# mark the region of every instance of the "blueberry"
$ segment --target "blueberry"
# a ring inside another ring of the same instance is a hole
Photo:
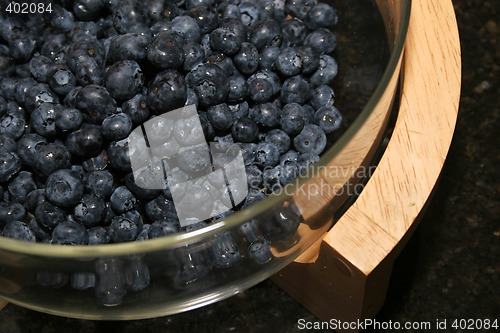
[[[319,159],[319,155],[312,152],[308,152],[304,153],[301,153],[298,158],[297,163],[299,167],[299,172],[302,174],[308,175],[308,171],[307,169],[313,164],[318,162],[320,158]]]
[[[262,178],[263,180],[263,184],[264,188],[268,194],[279,191],[281,188],[280,178],[281,170],[281,165],[277,165],[273,167],[266,167],[263,172]]]
[[[134,209],[137,203],[137,199],[135,197],[126,186],[120,186],[115,189],[111,195],[110,199],[111,207],[115,212],[120,214],[128,211]]]
[[[20,171],[16,176],[16,177],[11,180],[7,187],[11,197],[15,201],[21,203],[25,203],[26,197],[29,193],[37,188],[35,181],[31,172],[27,171]]]
[[[307,33],[307,29],[304,23],[300,19],[294,18],[289,19],[282,23],[281,28],[283,35],[283,44],[287,46],[297,46],[303,43]]]
[[[148,51],[147,58],[151,64],[160,69],[176,69],[182,66],[184,61],[185,56],[183,50],[186,41],[182,35],[174,31],[168,30],[170,31],[162,31],[155,36],[148,47]]]
[[[33,190],[27,194],[23,204],[25,208],[29,213],[34,214],[35,211],[38,206],[45,201],[45,189],[41,188],[40,188]]]
[[[7,105],[7,101],[1,96],[0,97],[0,117],[2,117],[6,112]]]
[[[115,306],[121,303],[127,292],[125,288],[126,284],[125,279],[125,272],[123,260],[118,258],[108,257],[104,257],[97,260],[95,265],[96,279],[95,291],[96,295],[104,305]]]
[[[247,96],[248,92],[248,88],[247,84],[246,79],[243,75],[239,74],[236,74],[229,77],[229,90],[228,95],[227,97],[228,101],[233,102],[238,101],[243,99]]]
[[[47,144],[47,139],[35,133],[27,133],[20,138],[17,145],[17,153],[22,163],[29,165],[34,165],[34,158],[38,149],[42,146]]]
[[[292,237],[295,233],[301,221],[301,217],[300,213],[294,203],[285,202],[282,208],[277,210],[273,215],[273,217],[269,220],[264,221],[260,221],[259,228],[265,238],[270,241],[280,241],[288,239]]]
[[[260,232],[258,228],[258,221],[255,219],[250,219],[239,226],[238,230],[241,235],[245,238],[247,242],[252,243],[262,239]]]
[[[96,196],[92,194],[84,194],[80,200],[74,208],[73,213],[74,219],[85,227],[88,228],[92,227],[96,225],[101,221],[104,216],[106,207],[104,202],[101,198]]]
[[[253,28],[250,35],[250,40],[255,46],[259,51],[266,46],[280,46],[282,39],[282,34],[281,29],[277,21],[271,20],[262,20],[257,23]]]
[[[310,46],[317,52],[321,54],[325,54],[333,52],[336,47],[337,43],[337,39],[336,35],[331,32],[330,30],[322,28],[313,31],[306,37],[304,41],[304,45]]]
[[[51,239],[51,244],[74,245],[84,245],[88,244],[88,233],[84,226],[74,221],[68,220],[58,224],[52,232]]]
[[[124,61],[119,61],[108,67],[104,73],[103,80],[103,84],[109,93],[113,98],[122,100],[131,98],[137,93],[144,82],[144,76],[138,63],[132,60],[122,60]]]
[[[52,7],[52,12],[48,16],[49,19],[48,22],[52,27],[59,31],[64,32],[69,32],[74,29],[75,23],[74,18],[72,13],[67,10],[62,6],[55,4]]]
[[[51,59],[42,55],[35,55],[30,61],[29,63],[31,75],[38,81],[41,82],[46,82],[47,78],[47,73],[49,69],[52,65],[53,64]]]
[[[54,289],[58,289],[64,286],[68,283],[69,278],[66,273],[50,271],[40,271],[36,273],[36,284],[45,287],[50,287]]]
[[[220,268],[225,268],[230,267],[240,260],[241,256],[237,245],[229,230],[221,234],[217,234],[215,237],[215,244],[212,249],[213,254],[214,258],[214,266]]]
[[[79,86],[76,86],[69,91],[64,98],[63,103],[64,106],[70,108],[75,108],[76,104],[76,97],[83,87]]]
[[[333,79],[337,76],[338,72],[338,65],[335,59],[328,55],[320,55],[320,63],[318,68],[310,78],[310,83],[317,86],[322,85],[328,85],[332,83]]]
[[[149,86],[147,99],[147,103],[150,109],[157,114],[162,114],[166,112],[183,106],[187,96],[186,84],[185,83],[184,76],[175,70],[166,70],[157,74]]]
[[[73,12],[76,17],[81,20],[92,20],[98,18],[101,13],[105,7],[104,1],[100,0],[75,0],[73,7]]]
[[[139,232],[139,228],[134,222],[129,219],[122,216],[118,216],[113,218],[111,223],[108,229],[108,233],[109,239],[111,243],[116,243],[129,242],[135,240]]]
[[[192,43],[186,43],[183,47],[183,51],[185,55],[183,67],[184,71],[190,71],[192,70],[205,61],[205,53],[203,47],[198,43],[190,42]]]
[[[12,152],[16,152],[17,150],[17,144],[15,140],[10,136],[6,134],[0,134],[0,153]]]
[[[100,125],[107,116],[115,112],[116,108],[116,103],[109,93],[106,88],[101,86],[92,84],[84,87],[80,90],[76,96],[75,103],[75,107],[81,111],[86,122]]]
[[[314,7],[310,9],[306,16],[304,20],[306,24],[309,29],[314,30],[320,28],[330,28],[337,24],[338,20],[338,16],[337,12],[333,7],[326,3],[317,3]]]
[[[177,215],[175,207],[173,202],[162,195],[159,195],[158,197],[150,201],[145,204],[145,212],[148,218],[152,221],[159,221],[167,219],[168,220],[174,219],[175,221]]]
[[[134,96],[122,104],[122,112],[123,112],[129,115],[134,125],[137,125],[142,123],[149,118],[150,114],[149,108],[147,104],[147,98],[143,94],[139,93]]]
[[[249,113],[249,117],[257,123],[265,128],[273,128],[277,127],[280,123],[280,115],[281,111],[277,105],[273,103],[267,102],[268,103],[256,104],[250,109]]]
[[[17,111],[8,111],[0,120],[0,134],[4,134],[10,136],[15,139],[19,139],[23,135],[25,130],[26,122],[25,118],[21,112]]]
[[[251,164],[247,166],[246,167],[247,183],[249,188],[251,189],[258,190],[262,188],[263,178],[263,173],[259,166],[255,164]]]
[[[257,72],[248,78],[247,82],[248,86],[248,92],[250,97],[253,101],[257,103],[261,103],[271,101],[274,96],[279,92],[280,88],[280,81],[278,76],[274,72],[267,70],[263,70]]]
[[[108,198],[113,192],[114,177],[109,171],[105,170],[98,170],[89,172],[85,175],[83,180],[85,189],[87,192],[95,195],[102,198]]]
[[[66,107],[62,107],[57,110],[56,114],[55,123],[56,127],[59,131],[64,133],[69,132],[76,130],[80,128],[83,122],[83,115],[78,109]]]
[[[96,287],[95,286],[96,281],[96,277],[94,273],[80,272],[76,272],[78,273],[72,273],[69,278],[69,284],[73,289],[81,291]],[[90,240],[89,241],[88,245],[91,245]]]
[[[104,62],[105,51],[103,45],[99,41],[95,39],[81,39],[70,44],[67,52],[66,59],[66,63],[69,69],[74,73],[76,73],[79,65],[94,60],[98,66],[98,67],[102,66]]]
[[[106,231],[103,227],[99,226],[95,226],[97,227],[92,227],[88,229],[87,229],[89,241],[88,239],[88,245],[93,245],[106,244],[108,243],[108,239]]]
[[[280,129],[274,129],[270,131],[269,131],[265,137],[265,142],[271,143],[272,144],[277,147],[280,154],[282,155],[286,153],[290,148],[291,144],[291,140],[288,134],[282,130]]]
[[[103,136],[110,141],[122,139],[128,136],[132,130],[133,125],[131,117],[125,113],[118,113],[109,116],[104,119],[101,127]]]
[[[16,153],[12,152],[7,152],[5,153],[0,153],[0,183],[9,181],[10,179],[18,173],[21,167],[21,163],[19,158]]]
[[[219,130],[226,130],[230,128],[233,124],[233,120],[231,111],[228,106],[224,103],[208,107],[207,114],[208,118],[214,127]]]
[[[93,59],[89,58],[83,58],[83,60],[79,62],[76,66],[78,66],[74,72],[77,83],[82,86],[86,86],[91,84],[98,85],[102,84],[103,76],[103,70],[101,66]],[[70,74],[66,73],[71,81],[71,85],[73,83]],[[63,78],[63,83],[65,80]]]
[[[294,16],[302,20],[306,17],[309,11],[316,5],[318,1],[316,0],[287,0],[285,6],[285,11],[292,16]]]
[[[281,51],[279,47],[277,46],[267,46],[263,48],[262,48],[259,55],[259,68],[262,69],[276,70],[276,66],[275,64],[279,55]]]
[[[103,146],[103,140],[100,127],[96,125],[84,124],[81,128],[68,134],[66,139],[65,144],[68,150],[72,154],[76,156],[91,156],[96,154],[100,152]]]
[[[55,171],[61,169],[66,169],[70,167],[71,160],[70,162],[71,155],[67,148],[63,145],[59,143],[48,143],[50,144],[40,145],[39,148],[35,148],[36,152],[33,159],[33,167],[36,172],[43,177],[47,177]]]
[[[223,20],[236,19],[240,19],[241,14],[240,9],[236,4],[228,3],[221,3],[218,8],[221,13],[222,11],[222,18]]]
[[[233,59],[235,67],[244,75],[250,75],[254,73],[258,69],[259,65],[259,54],[257,48],[252,44],[247,42],[243,42],[238,52],[235,54]]]
[[[79,201],[83,194],[84,190],[83,182],[75,172],[68,169],[61,169],[54,172],[47,178],[45,190],[45,195],[48,201],[49,201],[55,205],[64,208],[69,208],[75,205]]]
[[[54,205],[47,201],[42,202],[36,209],[34,215],[36,219],[37,223],[47,230],[52,230],[58,225],[63,222],[67,220],[67,214],[65,210],[59,207]]]
[[[112,9],[113,24],[115,29],[122,34],[127,33],[130,27],[137,23],[143,22],[145,18],[144,15],[143,4],[136,1],[123,1],[117,6]]]
[[[242,2],[239,6],[240,12],[240,16],[241,22],[247,26],[252,27],[256,25],[260,20],[260,11],[258,7],[254,3],[250,2]]]
[[[210,47],[215,51],[222,52],[229,55],[233,55],[239,50],[241,45],[244,40],[244,36],[228,28],[220,27],[213,30],[210,34]]]
[[[50,239],[51,237],[50,232],[46,230],[46,229],[39,225],[35,218],[32,218],[28,223],[29,228],[30,228],[35,236],[37,241],[44,243],[50,243]]]
[[[219,66],[212,64],[204,64],[197,67],[186,76],[188,86],[196,92],[200,105],[205,107],[222,103],[226,98],[229,92],[229,81],[228,77],[225,73]]]
[[[149,230],[149,238],[156,238],[165,236],[179,232],[180,228],[179,222],[176,221],[171,219],[167,219],[163,220],[158,220],[152,223],[151,222],[151,226]]]
[[[248,117],[247,116],[249,111],[249,106],[246,100],[236,104],[230,104],[228,105],[233,115],[233,119],[237,120]]]
[[[149,35],[136,33],[127,33],[114,37],[109,46],[106,61],[111,64],[123,60],[133,60],[138,61],[146,59],[148,52],[148,47],[152,38]]]
[[[125,269],[125,273],[127,277],[127,282],[126,289],[136,292],[144,289],[149,286],[150,282],[150,274],[148,265],[140,258],[134,258],[126,262]]]
[[[231,133],[234,140],[241,142],[252,142],[256,140],[259,131],[258,126],[253,120],[246,118],[242,118],[235,121],[232,127]]]
[[[316,125],[312,124],[307,124],[299,134],[294,138],[293,143],[296,150],[303,153],[311,152],[317,154],[322,153],[326,146],[327,141],[325,133],[322,128]]]
[[[278,148],[272,144],[267,142],[260,142],[256,148],[256,161],[265,167],[272,167],[276,166],[279,162],[280,158],[280,154]]]
[[[313,90],[312,97],[310,102],[312,107],[316,110],[317,110],[322,107],[327,106],[333,106],[335,98],[335,94],[333,90],[330,86],[324,85],[320,85]]]
[[[31,114],[30,124],[33,131],[47,138],[55,137],[58,133],[57,134],[56,121],[56,115],[61,104],[43,103],[36,108]]]
[[[339,129],[342,123],[342,116],[340,112],[336,107],[327,105],[320,108],[316,111],[315,116],[315,122],[326,134],[334,132]]]
[[[201,30],[196,20],[189,16],[179,16],[175,17],[172,21],[172,25],[171,29],[176,32],[180,34],[187,42],[199,42],[201,38]]]
[[[131,171],[131,164],[129,156],[133,153],[129,153],[128,140],[126,139],[116,141],[112,141],[108,146],[107,151],[109,162],[112,168],[118,171],[122,171],[129,172]]]
[[[107,153],[105,149],[103,149],[99,154],[91,157],[81,162],[81,166],[85,172],[87,172],[106,169],[109,163]]]
[[[313,73],[318,69],[320,62],[320,55],[310,46],[304,45],[306,46],[299,46],[296,48],[299,53],[301,57],[302,63],[302,74],[309,75]]]
[[[11,38],[9,42],[10,50],[10,54],[17,62],[24,63],[30,60],[37,47],[37,40],[27,32],[18,32]]]
[[[279,180],[282,186],[284,186],[289,183],[291,183],[291,181],[295,179],[299,176],[300,170],[299,165],[295,162],[290,161],[282,165],[281,166],[281,168],[279,176]]]
[[[310,99],[311,93],[311,89],[309,83],[305,80],[303,76],[299,75],[286,79],[283,83],[281,91],[281,99],[283,103],[293,103],[304,104]]]
[[[149,201],[155,198],[160,194],[160,190],[156,189],[151,189],[156,183],[157,176],[155,172],[150,170],[150,168],[146,167],[138,174],[128,173],[124,178],[125,184],[137,199]],[[151,186],[146,186],[150,183],[152,183]]]
[[[283,131],[290,135],[294,135],[299,133],[303,128],[306,122],[304,116],[303,112],[303,108],[299,104],[295,103],[289,103],[291,104],[286,104],[283,108],[280,121],[280,126]]]
[[[214,64],[220,67],[228,77],[234,74],[237,74],[237,71],[233,62],[232,58],[222,53],[212,53],[206,57],[206,63],[210,64]]]
[[[23,241],[34,242],[36,241],[36,237],[31,229],[26,223],[19,221],[12,221],[4,226],[1,236],[11,238]]]
[[[0,225],[3,225],[13,221],[23,221],[26,216],[26,210],[22,204],[13,202],[15,203],[0,202]]]
[[[216,29],[219,24],[219,17],[217,12],[215,8],[211,6],[203,5],[198,5],[188,10],[186,14],[190,16],[196,20],[201,30],[201,34],[205,34],[212,31],[212,30]]]
[[[264,264],[268,262],[273,258],[272,254],[270,250],[270,244],[267,240],[263,239],[259,239],[256,241],[251,243],[248,248],[248,256],[252,259],[259,264]]]

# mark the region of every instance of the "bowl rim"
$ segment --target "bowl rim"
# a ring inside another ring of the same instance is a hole
[[[149,240],[120,243],[96,245],[64,245],[22,241],[0,236],[0,251],[9,252],[13,254],[31,256],[53,258],[89,258],[125,256],[138,253],[145,253],[176,248],[197,242],[212,236],[218,233],[230,230],[247,221],[265,212],[271,208],[291,197],[288,193],[282,193],[278,195],[272,195],[221,220],[208,225],[200,229],[189,232],[181,232]],[[320,160],[313,166],[316,168],[324,166],[346,146],[372,113],[389,84],[403,54],[410,19],[411,5],[411,0],[400,0],[401,4],[401,12],[400,23],[396,33],[396,38],[393,42],[389,60],[381,78],[367,104],[346,131],[327,151],[322,154]],[[300,177],[292,186],[293,192],[314,175],[309,173],[308,177]]]

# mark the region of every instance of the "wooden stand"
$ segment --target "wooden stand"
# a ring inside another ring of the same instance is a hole
[[[426,0],[413,0],[410,24],[402,69],[403,76],[401,99],[398,116],[393,134],[376,170],[355,202],[319,242],[295,261],[273,277],[273,281],[306,307],[321,320],[336,319],[349,322],[372,317],[379,311],[384,302],[394,260],[416,227],[419,216],[424,209],[441,172],[451,141],[456,121],[459,102],[461,75],[460,46],[456,21],[451,0],[430,1]]]

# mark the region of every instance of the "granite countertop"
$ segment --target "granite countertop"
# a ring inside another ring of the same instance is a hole
[[[463,69],[463,84],[460,111],[455,135],[442,177],[432,202],[413,237],[395,264],[387,301],[376,319],[380,321],[404,322],[409,321],[434,321],[438,318],[498,318],[500,306],[500,175],[498,166],[500,162],[500,39],[498,0],[454,0],[462,43]],[[316,320],[308,311],[270,281],[264,282],[234,297],[200,309],[170,317],[124,322],[89,321],[63,318],[35,312],[11,305],[0,311],[0,333],[34,332],[47,333],[66,331],[75,333],[95,332],[167,332],[299,332],[297,321],[302,318],[311,322]]]

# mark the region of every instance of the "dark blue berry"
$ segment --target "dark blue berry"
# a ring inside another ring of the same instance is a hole
[[[75,103],[75,107],[81,111],[86,122],[100,125],[107,116],[115,112],[116,108],[116,103],[104,86],[90,84],[84,87],[80,90],[76,96]]]
[[[302,74],[307,75],[309,75],[313,73],[318,69],[320,62],[320,57],[319,55],[312,47],[308,46],[299,46],[296,48],[299,53],[301,57],[302,63]]]
[[[162,195],[159,195],[158,197],[146,203],[145,208],[145,212],[148,218],[152,221],[159,221],[167,219],[175,219],[177,215],[175,206],[173,202]]]
[[[132,60],[122,60],[124,61],[119,61],[108,67],[104,73],[103,80],[103,84],[109,93],[113,98],[122,100],[131,98],[137,93],[144,82],[144,76],[138,63]]]
[[[238,52],[234,56],[233,61],[235,66],[242,74],[246,75],[250,75],[254,73],[258,69],[259,65],[259,54],[257,48],[252,44],[247,42],[243,42]]]
[[[230,232],[227,231],[221,234],[217,234],[215,237],[215,244],[212,249],[214,258],[214,266],[220,268],[224,268],[229,267],[236,263],[241,257],[238,247],[235,241]]]
[[[7,187],[11,197],[15,201],[20,203],[24,203],[28,194],[37,188],[37,186],[32,173],[28,171],[20,171],[10,182]]]
[[[42,145],[35,149],[36,153],[33,159],[33,167],[36,172],[43,177],[47,177],[55,171],[61,169],[66,169],[70,167],[71,160],[70,162],[71,157],[70,153],[67,148],[63,145],[59,143],[51,143]]]
[[[274,96],[279,92],[280,88],[280,82],[279,78],[276,73],[268,70],[263,70],[257,72],[248,78],[247,82],[248,86],[248,92],[250,97],[254,102],[261,103],[271,101]]]
[[[252,120],[248,118],[242,118],[235,121],[232,127],[231,133],[234,140],[241,142],[252,142],[256,140],[259,132],[258,125]]]
[[[233,102],[238,101],[243,99],[247,96],[248,92],[248,88],[247,84],[246,79],[243,75],[237,74],[230,76],[229,79],[229,92],[227,97],[228,101]]]
[[[73,131],[79,129],[83,122],[83,115],[78,109],[65,107],[60,107],[56,113],[55,124],[58,130],[63,133]]]
[[[114,37],[110,44],[106,59],[108,63],[112,64],[118,61],[125,60],[133,60],[138,61],[142,60],[146,58],[148,53],[148,47],[151,41],[151,36],[146,34],[134,33],[128,33]]]
[[[88,245],[94,245],[107,244],[108,242],[108,237],[106,231],[103,227],[99,226],[95,226],[97,227],[92,227],[88,229],[87,228],[88,236]]]
[[[22,204],[14,202],[9,203],[1,201],[0,204],[0,226],[1,226],[13,221],[23,221],[26,216],[26,210]]]
[[[184,71],[190,71],[205,61],[205,53],[203,47],[198,43],[191,42],[184,45],[183,47],[183,51],[185,55],[183,67]]]
[[[266,46],[280,46],[282,41],[282,36],[281,29],[278,22],[271,20],[262,20],[257,23],[253,28],[250,35],[250,40],[255,46],[259,50]]]
[[[42,202],[36,209],[34,215],[38,223],[44,228],[51,230],[61,223],[67,220],[67,214],[65,210],[59,207],[54,205],[47,201]]]
[[[12,221],[5,225],[2,231],[2,236],[18,240],[32,242],[36,242],[36,237],[30,227],[26,223],[19,221]]]
[[[205,34],[212,31],[212,30],[216,29],[219,23],[219,17],[217,12],[215,8],[211,6],[203,5],[199,5],[188,10],[186,14],[194,18],[197,22],[201,30],[202,34]]]
[[[174,31],[168,30],[170,31],[162,31],[155,36],[148,47],[148,51],[147,58],[151,64],[160,69],[177,69],[183,65],[185,56],[184,53],[183,48],[186,42],[182,35]]]
[[[218,104],[224,102],[229,92],[229,81],[228,77],[220,67],[214,64],[206,64],[199,66],[189,73],[186,77],[187,83],[191,89],[195,91],[198,97],[199,102],[201,106],[208,106]]]
[[[132,152],[129,152],[128,140],[126,139],[116,141],[112,141],[108,146],[107,151],[109,162],[112,168],[116,170],[120,171],[131,172],[131,167],[130,156],[132,156]]]
[[[44,137],[49,138],[54,137],[58,134],[56,126],[56,115],[60,106],[59,104],[47,103],[43,103],[36,108],[31,114],[30,124],[33,131]]]
[[[311,152],[315,154],[321,154],[325,148],[327,141],[325,133],[322,128],[316,125],[312,124],[306,124],[301,132],[295,137],[293,141],[294,147],[298,152],[305,153]]]
[[[279,162],[280,158],[280,154],[278,148],[272,144],[267,142],[260,142],[256,148],[256,162],[259,163],[265,167],[272,167],[276,166]]]
[[[166,219],[164,220],[158,220],[152,223],[151,222],[151,226],[149,230],[149,238],[156,238],[165,236],[179,232],[180,228],[179,222],[171,219]]]
[[[134,209],[137,203],[137,199],[135,197],[126,186],[120,186],[115,189],[111,195],[110,199],[111,207],[115,212],[120,214],[128,211]]]
[[[270,131],[269,131],[265,137],[265,141],[274,145],[277,147],[281,155],[285,154],[290,148],[291,144],[291,140],[288,134],[282,130],[280,129],[274,129]]]
[[[10,136],[15,139],[19,139],[23,135],[25,130],[26,122],[25,118],[21,112],[17,111],[7,111],[0,120],[0,134],[4,134]]]
[[[96,225],[101,221],[104,216],[106,207],[105,203],[101,198],[96,196],[92,194],[84,194],[80,200],[74,208],[73,213],[74,219],[85,227],[88,228],[92,227]]]
[[[333,90],[330,86],[325,85],[321,85],[317,87],[313,90],[313,91],[310,103],[312,107],[316,110],[317,110],[322,107],[327,106],[333,106],[335,98],[335,94]]]
[[[17,150],[17,144],[13,137],[10,136],[6,134],[0,134],[0,153],[12,152],[16,152]]]
[[[333,52],[336,47],[337,43],[337,39],[336,35],[331,32],[330,30],[322,28],[313,31],[308,35],[304,41],[304,45],[311,46],[317,53],[321,54],[325,54]]]
[[[279,191],[281,188],[280,178],[281,170],[281,165],[277,165],[273,167],[266,167],[264,170],[262,178],[263,178],[263,184],[264,188],[266,191],[266,193],[270,194]]]
[[[318,1],[316,0],[287,0],[285,6],[285,11],[292,16],[296,17],[302,20],[306,17],[309,11],[316,5]]]
[[[292,103],[305,104],[309,100],[311,95],[311,91],[309,83],[305,80],[303,76],[299,75],[286,79],[283,83],[281,91],[281,99],[283,103]]]
[[[307,29],[304,23],[300,20],[296,18],[289,19],[282,23],[281,27],[283,35],[283,46],[297,46],[303,43],[307,33]]]
[[[336,107],[332,106],[323,106],[316,111],[315,116],[315,122],[326,134],[334,132],[339,129],[342,123],[342,116],[340,112]]]
[[[147,103],[150,109],[157,114],[162,114],[166,112],[183,106],[187,96],[186,84],[185,83],[184,76],[175,70],[165,70],[165,71],[158,73],[150,84],[148,91]]]
[[[122,139],[128,136],[132,130],[133,124],[131,118],[128,114],[124,113],[119,113],[108,116],[104,119],[101,127],[103,136],[110,141]]]
[[[304,20],[306,24],[309,29],[314,30],[320,28],[330,28],[337,24],[338,20],[338,16],[337,12],[333,7],[326,3],[318,3],[311,9],[310,9],[307,15]]]
[[[103,146],[103,140],[100,127],[96,125],[84,124],[81,128],[68,134],[66,139],[65,144],[67,148],[73,155],[78,156],[91,156],[96,154],[100,152]]]
[[[46,82],[47,78],[47,73],[53,63],[51,59],[42,55],[35,55],[30,61],[29,63],[31,75],[38,81],[41,82]]]
[[[37,150],[48,143],[47,139],[35,133],[27,133],[20,138],[17,145],[17,153],[23,164],[34,166],[35,162],[35,157]]]
[[[259,65],[260,69],[266,69],[273,70],[277,69],[275,64],[279,55],[281,51],[279,47],[277,46],[267,46],[263,48],[262,48],[259,55]]]
[[[280,123],[280,115],[281,111],[277,105],[273,103],[267,102],[268,103],[256,104],[250,109],[249,113],[249,117],[257,123],[265,128],[273,128],[277,127]]]
[[[55,205],[64,208],[69,208],[74,206],[79,201],[83,194],[84,190],[83,182],[75,172],[68,169],[60,169],[48,176],[45,189],[45,195],[48,201],[49,201]]]
[[[12,152],[7,152],[5,153],[0,153],[0,183],[9,181],[10,179],[18,173],[21,167],[21,163],[19,158],[16,153]]]
[[[87,230],[84,226],[74,221],[68,220],[58,224],[52,232],[51,239],[51,244],[74,245],[84,245],[88,244],[89,239]]]
[[[98,155],[90,157],[90,158],[83,161],[82,161],[81,165],[85,172],[89,172],[93,171],[102,170],[106,169],[109,163],[107,154],[106,150],[103,149]]]
[[[248,252],[248,256],[252,259],[259,264],[264,264],[268,262],[273,258],[272,254],[270,250],[270,243],[266,240],[261,238],[254,242],[253,242],[249,245]]]
[[[294,135],[299,133],[303,128],[306,123],[302,106],[296,103],[289,103],[291,104],[286,104],[283,108],[280,121],[280,126],[283,131],[290,135]]]
[[[137,125],[142,123],[149,118],[150,114],[149,108],[147,104],[146,98],[143,94],[139,93],[133,97],[122,104],[122,112],[123,112],[129,115],[134,125]]]
[[[207,113],[208,118],[214,127],[219,130],[227,130],[232,126],[233,122],[232,114],[227,104],[223,103],[221,104],[215,105],[208,108]]]
[[[108,198],[113,192],[114,177],[109,171],[105,170],[97,170],[86,173],[83,180],[84,182],[85,190],[90,193],[102,198]]]
[[[337,76],[338,72],[338,65],[335,59],[328,55],[320,55],[320,61],[318,69],[313,74],[310,79],[310,83],[317,86],[322,85],[328,85],[332,83],[333,79]]]

